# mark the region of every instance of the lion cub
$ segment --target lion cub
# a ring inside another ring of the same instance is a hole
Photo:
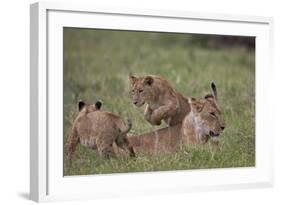
[[[219,142],[219,136],[223,131],[225,127],[225,123],[221,112],[218,105],[217,92],[216,85],[212,82],[211,84],[212,94],[206,95],[204,99],[197,100],[193,98],[189,98],[189,103],[191,106],[191,111],[185,118],[182,123],[182,139],[184,144],[204,144],[210,139],[212,144],[217,146]]]
[[[121,118],[109,112],[101,111],[100,110],[102,103],[98,101],[93,105],[87,104],[82,101],[80,101],[78,105],[79,109],[79,113],[74,122],[72,128],[71,133],[65,146],[65,150],[68,156],[72,156],[79,141],[83,146],[85,146],[93,149],[97,149],[100,156],[110,157],[115,155],[114,150],[114,145],[119,147],[131,156],[134,155],[132,148],[131,149],[129,145],[126,137],[132,126],[131,122],[129,122],[127,128],[125,124],[121,119]]]
[[[179,93],[174,90],[168,81],[160,77],[156,76],[149,75],[149,76],[140,77],[130,76],[130,81],[132,93],[133,104],[138,107],[142,107],[145,103],[147,104],[145,109],[144,116],[149,123],[153,125],[160,125],[163,119],[169,126],[172,126],[181,123],[184,118],[190,111],[190,107],[188,103],[188,100]]]

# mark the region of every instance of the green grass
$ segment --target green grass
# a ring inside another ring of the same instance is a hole
[[[133,122],[133,127],[130,134],[139,134],[157,129],[144,120],[143,113],[144,107],[138,108],[132,106],[128,76],[132,73],[138,76],[150,74],[159,75],[170,81],[176,90],[186,96],[201,97],[210,92],[210,82],[215,80],[218,90],[219,101],[226,123],[226,128],[221,137],[221,151],[217,153],[212,153],[209,148],[185,147],[173,155],[157,156],[152,157],[144,155],[129,159],[103,159],[97,156],[97,151],[78,145],[75,158],[72,162],[64,157],[64,175],[77,175],[148,171],[157,171],[206,168],[241,167],[255,166],[255,52],[240,46],[224,47],[213,47],[208,45],[208,36],[131,32],[65,28],[64,34],[64,142],[66,142],[73,121],[77,113],[77,103],[79,99],[94,103],[97,100],[102,100],[103,104],[102,109],[115,113],[123,119],[132,118]],[[165,126],[163,122],[161,127]]]

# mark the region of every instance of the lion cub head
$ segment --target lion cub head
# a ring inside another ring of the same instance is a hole
[[[193,98],[188,99],[191,106],[191,111],[196,128],[197,134],[198,134],[201,141],[207,141],[209,136],[212,141],[217,141],[219,136],[223,131],[225,127],[225,123],[221,112],[219,108],[218,103],[216,85],[212,82],[211,86],[212,90],[212,94],[210,94],[206,95],[204,99],[197,100]]]
[[[138,77],[138,78],[134,76],[130,76],[131,90],[132,94],[133,104],[138,107],[140,107],[146,103],[146,102],[151,101],[154,95],[153,92],[152,87],[154,80],[153,76]]]
[[[98,101],[94,104],[88,104],[81,100],[80,100],[78,104],[78,108],[79,112],[89,113],[90,112],[96,111],[101,109],[102,103],[103,102]]]
[[[94,104],[85,103],[84,101],[80,100],[78,104],[78,108],[79,112],[76,118],[76,120],[79,120],[85,116],[89,113],[100,110],[102,106],[102,102],[98,101]]]

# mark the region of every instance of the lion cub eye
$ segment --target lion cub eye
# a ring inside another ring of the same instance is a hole
[[[215,116],[215,113],[213,112],[209,113],[213,116]]]
[[[139,93],[142,93],[143,91],[144,90],[139,90]]]

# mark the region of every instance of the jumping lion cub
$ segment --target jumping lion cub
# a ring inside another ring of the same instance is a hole
[[[130,81],[131,85],[132,93],[133,104],[139,107],[143,106],[145,103],[147,104],[145,109],[144,116],[149,123],[153,125],[160,125],[163,119],[169,126],[172,126],[181,123],[184,118],[190,111],[190,107],[188,103],[188,100],[179,93],[174,90],[168,81],[158,76],[149,75],[141,77],[130,76]]]
[[[72,156],[79,141],[83,146],[85,146],[93,149],[97,149],[100,156],[110,157],[115,155],[114,146],[118,146],[127,153],[132,156],[134,156],[133,150],[128,144],[127,138],[127,134],[130,130],[132,126],[131,122],[129,122],[127,128],[125,124],[121,119],[121,118],[109,112],[101,111],[100,110],[102,103],[98,101],[93,105],[87,104],[80,100],[79,105],[79,113],[74,122],[72,128],[71,133],[65,146],[65,150],[68,156]]]

